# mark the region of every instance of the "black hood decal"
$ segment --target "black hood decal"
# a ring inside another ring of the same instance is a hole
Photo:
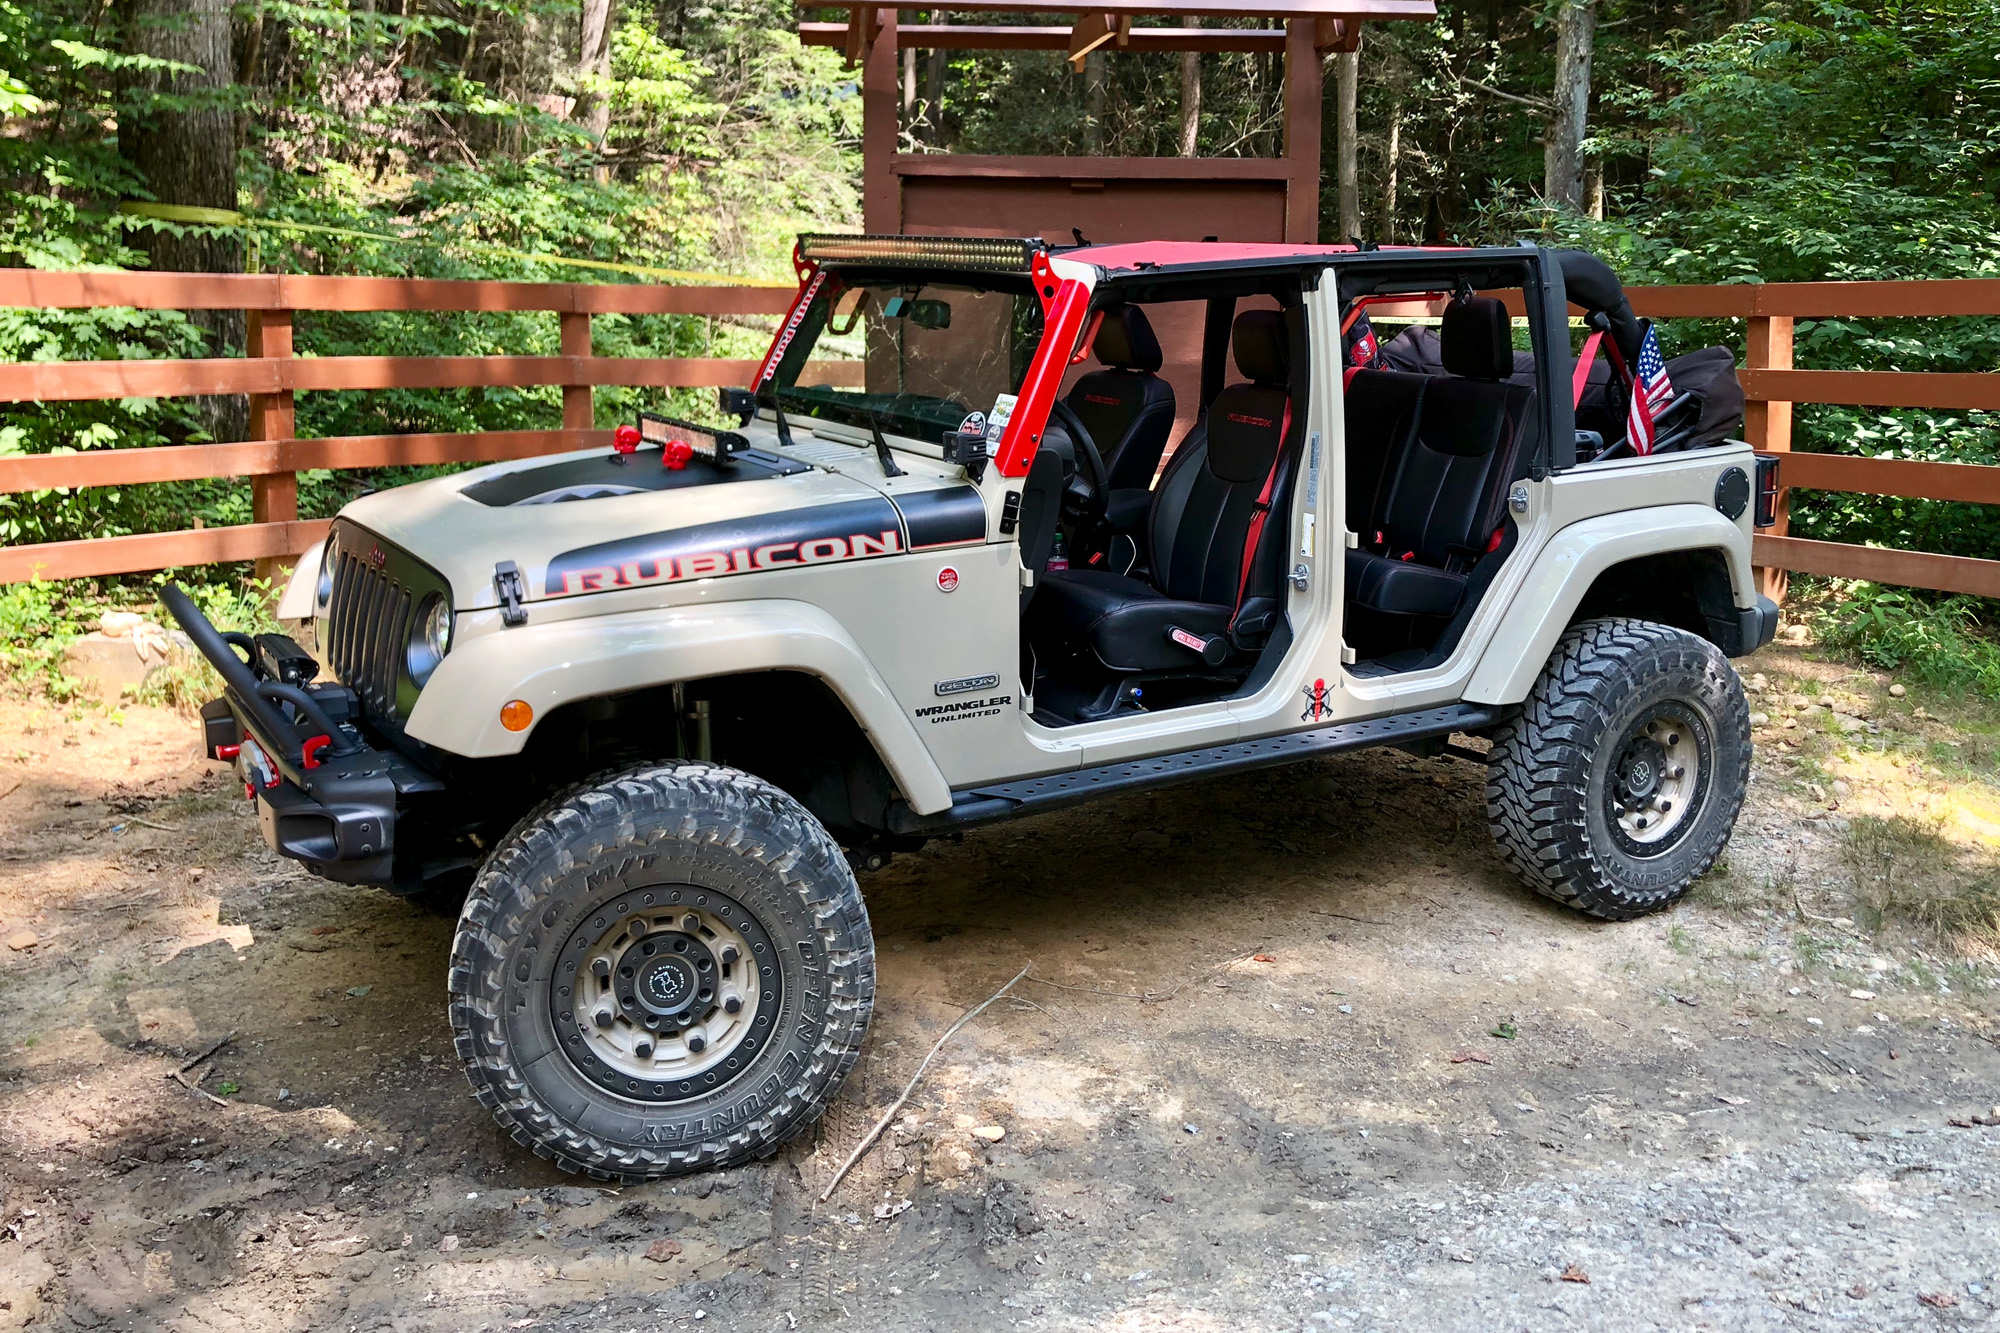
[[[840,562],[902,553],[910,548],[900,513],[886,498],[877,497],[692,526],[585,547],[559,555],[549,563],[543,596],[556,597],[757,572],[794,565]]]
[[[891,496],[905,522],[909,545],[912,550],[984,541],[986,534],[986,504],[979,491],[969,484]]]

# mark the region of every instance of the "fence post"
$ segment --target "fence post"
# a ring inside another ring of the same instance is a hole
[[[294,522],[298,519],[296,472],[252,475],[252,520],[257,523]],[[291,310],[246,311],[247,356],[289,358],[293,355],[293,327]],[[294,394],[288,389],[276,393],[250,395],[250,436],[255,441],[289,440],[295,434]],[[260,557],[254,564],[256,578],[272,580],[273,598],[281,591],[280,580],[295,562],[291,556]]]
[[[559,312],[560,349],[562,356],[587,358],[593,356],[592,317],[589,312]],[[563,385],[563,428],[567,431],[586,431],[594,428],[594,398],[592,386],[584,385]],[[580,441],[574,441],[566,447],[580,447]]]
[[[1746,368],[1752,370],[1788,370],[1793,368],[1794,317],[1787,315],[1757,315],[1748,319]],[[1750,401],[1746,402],[1745,431],[1747,441],[1757,451],[1788,453],[1792,442],[1793,404],[1788,401]],[[1782,603],[1788,584],[1788,573],[1784,569],[1757,567],[1756,574],[1762,593]],[[1783,468],[1780,464],[1781,489],[1777,498],[1775,524],[1769,534],[1783,537],[1788,529],[1789,488],[1783,486]]]

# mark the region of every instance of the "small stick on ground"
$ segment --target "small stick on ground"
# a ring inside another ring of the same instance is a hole
[[[1306,909],[1311,913],[1328,917],[1377,926],[1387,926],[1388,922],[1358,917],[1346,914],[1318,909]]]
[[[19,790],[24,783],[25,779],[16,782],[2,791],[0,791],[0,800],[4,800],[8,796]]]
[[[229,1102],[189,1082],[179,1070],[169,1071],[167,1077],[178,1083],[187,1090],[205,1098],[217,1106],[228,1106]]]
[[[819,1202],[826,1202],[844,1177],[881,1135],[907,1101],[935,1057],[951,1037],[999,999],[1028,973],[1031,962],[983,1002],[965,1013],[938,1039],[900,1095],[843,1163],[819,1197]]]
[[[200,1054],[180,1066],[179,1072],[185,1074],[212,1057],[235,1040],[233,1031],[217,1041]]]
[[[128,816],[126,822],[140,825],[161,831],[176,832],[180,831],[178,827],[158,823],[136,816]]]

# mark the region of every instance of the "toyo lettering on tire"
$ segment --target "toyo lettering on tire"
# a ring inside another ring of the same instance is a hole
[[[875,985],[873,940],[864,904],[846,858],[821,825],[788,795],[758,778],[721,766],[688,762],[622,772],[557,797],[527,815],[494,850],[465,903],[454,943],[450,982],[455,1043],[474,1092],[515,1140],[567,1170],[607,1179],[660,1178],[765,1155],[820,1114],[856,1059],[871,1016]]]
[[[1563,636],[1520,712],[1497,732],[1490,753],[1486,793],[1492,832],[1508,864],[1536,891],[1598,918],[1626,921],[1678,901],[1713,864],[1729,837],[1743,801],[1752,757],[1747,705],[1736,671],[1711,643],[1678,629],[1638,619],[1599,619],[1572,626]]]

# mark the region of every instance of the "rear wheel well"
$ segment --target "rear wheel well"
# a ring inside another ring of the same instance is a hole
[[[1568,620],[1570,624],[1606,617],[1628,617],[1682,628],[1732,652],[1739,633],[1739,615],[1727,560],[1719,547],[1655,553],[1617,563],[1600,572]]]

